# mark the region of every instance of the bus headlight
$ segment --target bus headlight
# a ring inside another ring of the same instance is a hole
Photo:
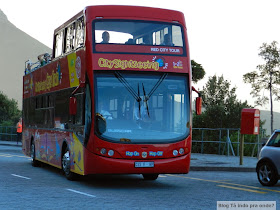
[[[104,155],[105,155],[107,151],[106,150],[105,148],[102,148],[100,151],[101,154]]]
[[[176,156],[178,155],[178,150],[173,150],[173,155]]]
[[[109,150],[108,153],[109,156],[113,156],[114,155],[114,151],[113,150]]]

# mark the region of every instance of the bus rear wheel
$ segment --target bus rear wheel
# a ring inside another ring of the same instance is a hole
[[[61,162],[63,172],[68,180],[75,180],[76,176],[76,174],[72,172],[71,171],[70,153],[70,152],[67,146],[65,150],[64,150]]]
[[[36,151],[34,142],[32,139],[31,148],[31,163],[33,167],[38,167],[39,165],[39,161],[36,160]]]
[[[142,174],[144,179],[147,180],[156,180],[157,179],[159,174]]]

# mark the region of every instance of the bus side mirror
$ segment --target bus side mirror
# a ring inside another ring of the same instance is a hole
[[[77,99],[74,97],[70,97],[69,106],[69,114],[72,115],[76,115],[77,113]]]
[[[106,121],[105,119],[101,114],[97,113],[96,116],[96,130],[99,135],[102,135],[105,131],[106,133]]]
[[[196,111],[196,114],[199,115],[201,115],[202,111],[202,97],[197,97],[195,101],[196,110],[195,108]]]

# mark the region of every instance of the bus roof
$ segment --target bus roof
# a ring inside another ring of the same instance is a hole
[[[102,6],[88,6],[82,11],[60,26],[56,30],[55,28],[55,33],[66,26],[74,20],[81,16],[85,11],[87,18],[92,19],[101,18],[110,19],[110,18],[119,19],[145,20],[158,21],[173,22],[177,22],[181,24],[185,27],[185,23],[184,14],[181,12],[173,10],[163,9],[150,7],[134,6],[129,6],[109,5]]]
[[[172,10],[156,8],[149,7],[133,6],[118,6],[114,5],[114,6],[107,5],[105,6],[90,6],[86,7],[86,11],[89,11],[91,15],[92,14],[91,18],[101,17],[106,18],[112,18],[110,17],[119,18],[144,19],[149,20],[159,20],[170,21],[170,22],[174,21],[179,22],[184,25],[184,16],[182,12]]]

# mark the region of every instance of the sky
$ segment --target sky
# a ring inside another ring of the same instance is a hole
[[[87,0],[50,0],[46,1],[30,0],[9,0],[0,2],[0,8],[15,26],[52,49],[53,30],[62,24],[89,5],[131,5],[155,7],[176,10],[183,12],[185,16],[190,48],[190,57],[198,63],[202,65],[206,72],[205,79],[194,85],[197,89],[201,90],[210,76],[219,76],[223,75],[226,80],[230,81],[232,87],[236,86],[238,99],[242,101],[247,100],[250,105],[254,105],[254,98],[250,95],[251,87],[249,84],[244,84],[242,76],[247,73],[256,70],[256,66],[263,63],[262,59],[258,55],[260,46],[264,43],[270,43],[275,40],[280,44],[280,11],[279,13],[280,4],[279,0],[202,0],[174,0],[170,1],[164,0]],[[274,102],[274,111],[280,112],[280,102]],[[269,105],[262,107],[255,107],[264,110],[269,110]],[[269,95],[264,92],[263,95]]]

